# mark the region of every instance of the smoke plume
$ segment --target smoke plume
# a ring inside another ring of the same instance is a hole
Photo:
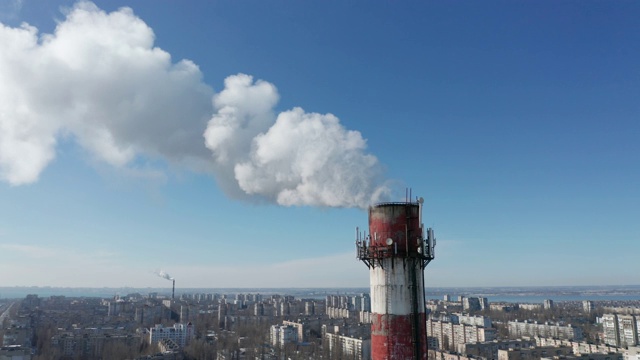
[[[279,97],[275,85],[259,80],[254,82],[251,76],[240,74],[226,78],[224,90],[214,97],[216,112],[210,121],[204,134],[207,146],[212,152],[219,173],[225,179],[235,179],[234,183],[244,194],[258,195],[284,206],[299,205],[350,207],[365,207],[372,201],[376,201],[387,192],[386,188],[375,184],[381,173],[377,159],[372,155],[365,153],[366,143],[359,132],[345,129],[333,114],[307,113],[299,107],[275,115],[274,108]]]
[[[162,270],[156,272],[156,275],[162,278],[173,281],[175,279],[172,277],[167,273]]]
[[[346,129],[333,114],[307,113],[299,107],[278,113],[275,108],[280,97],[274,85],[243,74],[229,76],[222,91],[216,94],[204,81],[199,66],[188,60],[172,61],[170,54],[154,45],[155,36],[152,29],[127,7],[107,14],[91,2],[79,2],[67,12],[52,34],[38,34],[37,29],[26,24],[15,28],[0,25],[0,179],[14,185],[30,184],[37,181],[46,167],[56,156],[57,145],[62,138],[73,140],[97,160],[121,168],[147,168],[146,162],[161,160],[192,170],[212,174],[226,193],[234,198],[259,199],[287,206],[300,205],[346,207],[364,207],[388,193],[381,177],[381,168],[376,157],[366,152],[366,141],[359,132]]]

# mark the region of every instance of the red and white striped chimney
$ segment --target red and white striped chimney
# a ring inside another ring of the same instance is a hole
[[[372,316],[371,352],[373,360],[427,360],[427,344],[424,287],[424,268],[433,258],[434,237],[431,229],[424,231],[421,220],[422,206],[422,199],[415,202],[393,203],[380,203],[369,208],[369,234],[363,237],[358,230],[356,243],[359,257],[370,269],[371,308]]]

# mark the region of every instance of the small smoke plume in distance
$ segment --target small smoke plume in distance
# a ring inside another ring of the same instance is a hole
[[[155,36],[152,29],[127,7],[107,14],[91,2],[79,2],[67,11],[52,34],[39,34],[37,29],[26,24],[16,28],[0,25],[0,179],[13,185],[35,183],[53,159],[60,139],[72,139],[97,160],[119,168],[135,168],[146,161],[159,159],[190,170],[212,174],[227,195],[247,200],[256,199],[284,205],[351,207],[364,207],[388,194],[377,158],[366,152],[366,141],[359,132],[345,129],[335,115],[310,113],[298,108],[278,113],[275,109],[280,97],[274,85],[243,74],[229,76],[222,91],[216,94],[204,81],[199,67],[190,60],[172,61],[170,53],[154,46]]]
[[[155,272],[156,275],[162,278],[169,280],[174,280],[174,278],[172,277],[167,273],[162,270],[158,270],[160,271]]]

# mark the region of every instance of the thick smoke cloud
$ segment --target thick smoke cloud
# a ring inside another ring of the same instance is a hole
[[[0,116],[0,177],[12,184],[17,185],[35,182],[44,168],[55,156],[55,146],[60,136],[70,136],[97,158],[114,166],[124,166],[132,163],[139,154],[197,166],[208,154],[200,142],[202,131],[210,115],[212,90],[202,82],[202,75],[197,66],[186,60],[173,64],[168,53],[153,46],[154,38],[153,30],[126,8],[107,14],[90,3],[78,3],[67,15],[66,20],[58,24],[54,33],[38,36],[36,28],[26,25],[16,29],[0,25]]]
[[[365,153],[366,143],[359,132],[346,130],[335,116],[329,114],[305,113],[300,107],[279,114],[275,124],[265,133],[257,136],[253,141],[251,160],[235,165],[235,175],[241,188],[248,193],[271,194],[280,205],[292,205],[366,206],[373,200],[377,200],[384,188],[374,188],[371,179],[375,179],[378,170],[377,159],[373,156]]]
[[[228,77],[225,81],[225,89],[214,97],[216,112],[210,121],[204,135],[207,147],[212,151],[221,180],[234,179],[227,187],[239,194],[256,195],[285,206],[302,205],[345,207],[364,207],[387,195],[387,187],[376,185],[381,172],[377,159],[365,152],[366,142],[359,132],[346,130],[334,115],[328,114],[306,113],[299,107],[276,115],[274,109],[279,97],[275,86],[261,80],[254,82],[251,76],[241,74]]]
[[[380,181],[380,167],[376,158],[366,152],[366,142],[359,132],[346,130],[332,114],[305,113],[300,107],[277,114],[275,108],[280,98],[275,86],[243,74],[227,77],[223,91],[217,94],[202,81],[202,73],[192,61],[184,60],[174,63],[168,53],[154,46],[155,37],[152,29],[126,7],[108,14],[89,2],[80,2],[70,9],[52,34],[39,35],[37,29],[26,24],[16,28],[0,25],[0,179],[14,185],[34,183],[56,155],[56,146],[61,138],[71,138],[98,160],[116,167],[135,167],[148,160],[159,159],[194,170],[211,173],[227,194],[235,198],[261,199],[288,206],[297,205],[348,207],[365,207],[388,192]]]

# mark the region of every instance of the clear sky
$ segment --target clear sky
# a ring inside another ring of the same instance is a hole
[[[436,229],[436,258],[427,268],[427,286],[604,285],[639,284],[640,189],[640,3],[635,1],[179,1],[104,1],[88,2],[16,0],[0,4],[0,223],[0,286],[161,287],[168,283],[153,272],[162,270],[176,278],[176,287],[283,287],[368,286],[368,268],[354,258],[354,227],[367,227],[366,207],[371,201],[404,199],[405,187],[425,198],[424,224]]]

